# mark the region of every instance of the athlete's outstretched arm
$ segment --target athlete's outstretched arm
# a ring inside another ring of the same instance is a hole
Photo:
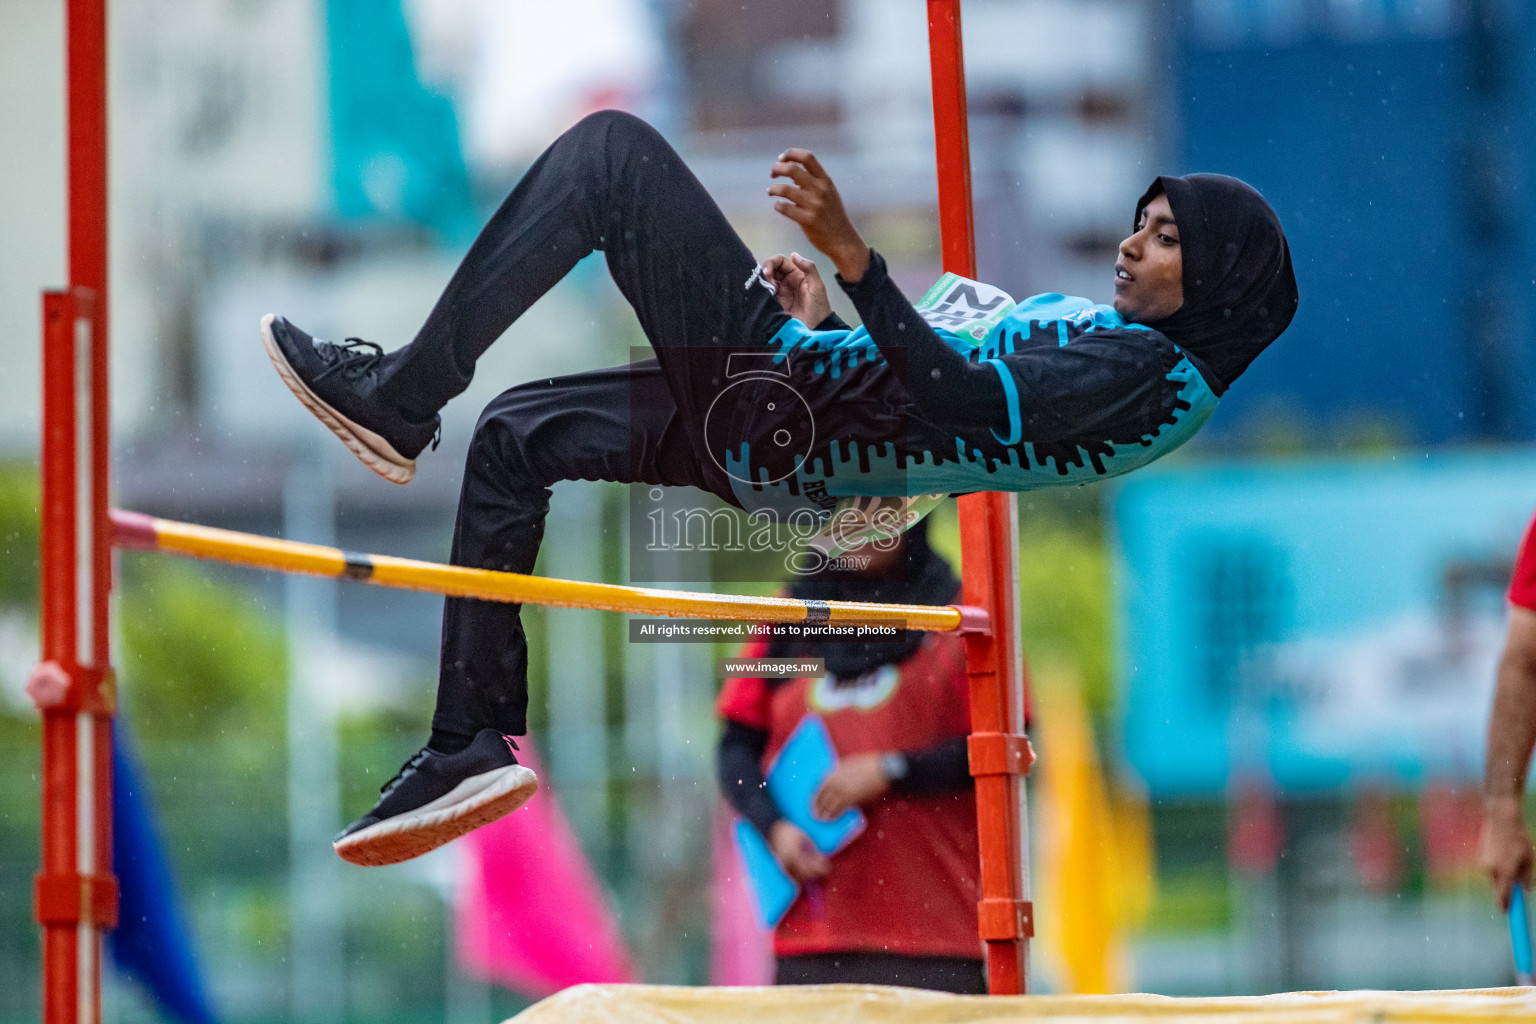
[[[1536,740],[1536,612],[1513,605],[1505,648],[1500,662],[1487,742],[1484,793],[1484,814],[1479,853],[1501,907],[1508,908],[1513,886],[1518,882],[1530,885],[1534,853],[1524,814],[1523,803],[1527,774]]]
[[[906,390],[927,418],[935,423],[967,430],[989,430],[1003,443],[1040,442],[1109,436],[1163,408],[1177,386],[1170,381],[1160,353],[1141,332],[1122,331],[1083,335],[1068,345],[1007,345],[1002,356],[973,362],[943,342],[889,278],[883,261],[877,252],[859,282],[842,282],[871,336],[888,360],[906,355]],[[1004,329],[1028,331],[1027,324],[1010,324]]]
[[[970,361],[944,342],[921,316],[889,276],[884,259],[872,249],[862,277],[852,282],[839,273],[839,283],[852,300],[866,329],[889,363],[904,365],[906,391],[926,417],[937,424],[962,428],[996,428],[1008,422],[1008,402],[1001,378],[994,367]]]
[[[972,361],[942,341],[889,277],[884,260],[865,243],[849,219],[834,182],[809,150],[790,149],[772,167],[774,177],[792,179],[769,188],[776,210],[799,225],[809,241],[835,261],[840,283],[854,303],[871,338],[889,362],[905,366],[905,389],[924,417],[933,423],[960,430],[990,430],[1001,442],[1050,441],[1102,434],[1163,403],[1170,385],[1154,351],[1123,336],[1109,340],[1082,338],[1068,346],[1034,346],[983,362]]]
[[[834,181],[810,150],[792,148],[785,151],[771,169],[771,177],[790,179],[768,187],[776,211],[797,223],[811,244],[833,260],[841,284],[856,304],[873,340],[888,360],[893,356],[888,347],[899,347],[907,370],[907,391],[927,417],[938,423],[963,427],[993,426],[1008,415],[1004,390],[997,373],[990,368],[977,366],[943,343],[889,279],[883,259],[868,246],[850,220]]]
[[[869,264],[870,250],[848,217],[839,193],[831,178],[810,150],[792,148],[785,151],[771,169],[772,178],[789,178],[788,182],[778,182],[768,188],[768,195],[776,197],[774,207],[776,211],[798,224],[810,244],[831,258],[840,276],[848,280],[857,280]]]

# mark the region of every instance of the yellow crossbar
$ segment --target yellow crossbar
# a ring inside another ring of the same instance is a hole
[[[897,626],[901,628],[937,632],[986,632],[988,622],[984,610],[961,606],[932,606],[816,601],[782,598],[722,595],[565,580],[455,566],[387,556],[347,552],[334,548],[172,521],[114,509],[111,514],[115,547],[150,550],[276,571],[346,578],[381,586],[503,602],[579,608],[668,617],[760,622]]]

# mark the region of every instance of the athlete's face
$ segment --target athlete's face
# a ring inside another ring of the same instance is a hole
[[[1129,322],[1152,323],[1172,315],[1183,305],[1182,260],[1178,228],[1165,195],[1158,195],[1143,208],[1136,231],[1120,243],[1119,254],[1115,267],[1115,291],[1114,308]]]

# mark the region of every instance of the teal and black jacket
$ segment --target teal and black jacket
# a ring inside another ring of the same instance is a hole
[[[798,509],[830,510],[841,497],[1026,490],[1106,479],[1146,465],[1187,441],[1213,413],[1224,384],[1157,329],[1125,323],[1112,307],[1049,292],[1023,301],[978,341],[931,325],[898,290],[877,253],[860,281],[843,285],[864,322],[855,330],[833,317],[814,330],[793,319],[771,340],[775,355],[748,416],[732,432],[737,442],[725,458],[734,493],[745,509],[791,514]]]
[[[1299,299],[1288,247],[1276,213],[1255,189],[1234,177],[1204,173],[1157,178],[1137,203],[1132,226],[1155,196],[1166,195],[1180,234],[1183,303],[1175,313],[1151,326],[1124,322],[1112,308],[1052,293],[1033,296],[993,323],[988,317],[952,333],[946,310],[930,306],[938,330],[900,293],[877,254],[858,283],[844,284],[864,323],[857,331],[835,322],[815,331],[793,319],[772,338],[774,364],[750,382],[752,401],[734,403],[725,449],[733,493],[744,507],[785,513],[836,508],[840,498],[1029,489],[1104,479],[1144,466],[1186,442],[1210,417],[1222,392],[1290,325]],[[973,311],[986,307],[988,286],[962,282],[976,297],[963,300]]]

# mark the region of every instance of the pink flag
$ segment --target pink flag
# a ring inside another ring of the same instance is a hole
[[[774,976],[774,959],[772,949],[772,933],[759,928],[752,906],[752,896],[741,859],[731,835],[732,815],[722,804],[716,809],[712,831],[712,853],[713,867],[710,984],[720,986],[745,986],[772,985]]]
[[[611,905],[552,794],[542,788],[523,808],[458,840],[465,854],[465,873],[457,902],[456,943],[459,961],[466,972],[538,999],[578,983],[617,983],[637,980]],[[529,741],[521,739],[519,760],[545,778]]]

